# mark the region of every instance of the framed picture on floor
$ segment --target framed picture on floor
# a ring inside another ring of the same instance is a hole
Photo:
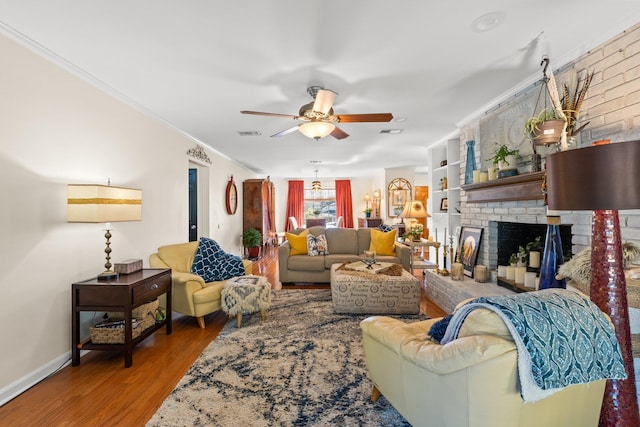
[[[476,264],[481,241],[483,229],[482,228],[462,226],[459,243],[460,257],[460,261],[464,267],[464,273],[466,276],[473,277],[474,268]]]

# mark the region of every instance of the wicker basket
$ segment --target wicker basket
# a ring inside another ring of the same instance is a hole
[[[132,331],[132,339],[137,338],[142,332],[155,324],[155,312],[159,305],[158,299],[140,306],[132,311],[132,317],[138,320],[137,325]],[[106,328],[90,327],[90,335],[92,343],[97,344],[120,344],[124,343],[124,326],[115,328]],[[115,313],[110,313],[109,320],[119,320],[124,318],[123,313],[117,312]]]

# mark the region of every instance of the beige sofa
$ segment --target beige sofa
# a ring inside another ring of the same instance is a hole
[[[371,239],[371,229],[366,228],[362,229],[334,228],[312,227],[308,229],[310,233],[316,236],[325,233],[329,255],[312,256],[306,255],[290,255],[291,249],[287,241],[278,248],[279,270],[279,279],[282,283],[301,282],[330,283],[330,266],[335,263],[359,261],[364,250],[369,250]],[[410,270],[411,248],[403,244],[395,242],[395,256],[378,256],[379,261],[397,263],[402,265],[405,270]],[[292,230],[291,233],[299,234],[303,229]]]
[[[477,309],[470,313],[463,324],[457,339],[443,346],[427,339],[430,327],[441,318],[407,324],[388,317],[370,317],[361,322],[365,355],[370,377],[373,382],[372,400],[376,400],[381,394],[414,426],[439,426],[472,427],[521,426],[536,427],[597,426],[604,392],[605,380],[570,386],[542,400],[525,403],[519,393],[516,347],[506,326],[496,314],[486,309]]]
[[[221,309],[221,293],[226,281],[220,281],[205,283],[202,277],[190,273],[199,241],[162,246],[158,248],[158,252],[150,255],[149,260],[151,268],[172,268],[172,310],[197,318],[198,324],[201,328],[205,328],[204,316]],[[246,275],[252,273],[252,261],[243,260]]]

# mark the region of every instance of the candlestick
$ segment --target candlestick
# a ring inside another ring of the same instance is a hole
[[[446,261],[447,259],[447,253],[448,247],[446,243],[446,235],[445,237],[445,244],[443,247],[443,269],[440,269],[439,272],[440,275],[445,276],[449,275],[449,272],[446,267],[447,263]]]

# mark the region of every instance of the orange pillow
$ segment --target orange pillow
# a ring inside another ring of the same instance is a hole
[[[286,238],[290,245],[291,250],[290,255],[307,255],[307,241],[306,237],[309,232],[307,228],[299,234],[286,233]]]
[[[396,232],[396,228],[388,232],[384,232],[380,230],[375,229],[371,229],[371,241],[369,250],[375,250],[377,255],[385,255],[394,256],[396,255],[395,248]]]

